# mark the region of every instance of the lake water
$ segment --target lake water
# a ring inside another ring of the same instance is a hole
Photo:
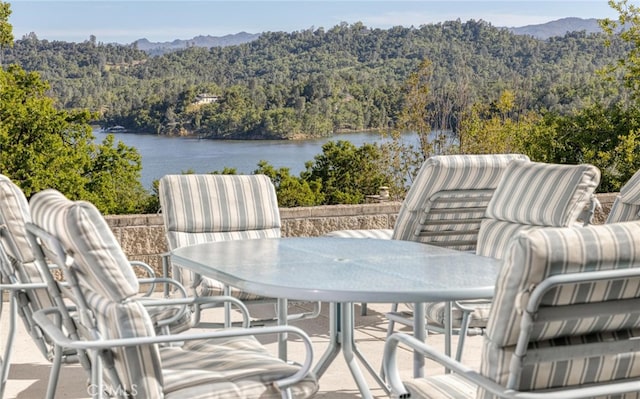
[[[340,134],[327,138],[297,141],[269,140],[210,140],[193,138],[161,136],[149,134],[114,133],[116,139],[129,146],[137,148],[142,157],[142,174],[141,181],[145,188],[150,189],[153,181],[167,174],[178,174],[191,169],[197,173],[207,173],[215,171],[222,171],[225,167],[236,168],[239,173],[252,174],[260,160],[267,160],[274,168],[288,167],[291,175],[297,176],[305,169],[304,164],[322,152],[322,145],[329,141],[348,140],[358,147],[365,143],[379,143],[385,141],[380,134],[363,132],[359,133]],[[97,129],[94,134],[99,143],[107,134]],[[417,135],[408,135],[402,139],[417,142]]]

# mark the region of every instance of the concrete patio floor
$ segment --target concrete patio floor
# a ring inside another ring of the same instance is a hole
[[[50,365],[42,356],[19,320],[17,333],[9,377],[5,391],[5,398],[27,399],[44,398]],[[387,321],[383,314],[390,309],[390,304],[369,304],[367,316],[360,316],[360,306],[356,304],[356,328],[355,337],[360,350],[376,369],[379,369],[387,326]],[[315,398],[332,399],[342,399],[357,398],[361,396],[343,358],[339,355],[320,379],[320,390]],[[56,398],[81,399],[90,397],[87,391],[85,374],[79,365],[63,365]],[[323,305],[323,310],[319,318],[291,323],[301,328],[311,337],[314,347],[314,360],[319,359],[328,344],[328,306]],[[476,369],[480,361],[481,337],[468,337],[462,361]],[[400,362],[403,375],[409,378],[412,374],[412,353],[405,349],[400,351]],[[370,387],[375,398],[389,398],[384,390],[378,386],[363,368],[363,373],[367,378]],[[289,356],[293,361],[301,357],[302,344],[294,341],[289,344]],[[0,328],[1,343],[6,342],[7,306],[3,306]],[[430,334],[426,342],[440,349],[444,349],[444,340],[442,335]],[[275,355],[277,347],[274,336],[260,339]],[[427,361],[426,374],[437,374],[443,372],[442,368]],[[216,317],[215,312],[208,312],[209,317]]]

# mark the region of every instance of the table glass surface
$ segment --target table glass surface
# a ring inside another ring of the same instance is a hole
[[[489,298],[493,296],[493,289],[500,264],[498,260],[473,254],[414,242],[394,240],[322,237],[292,238],[225,241],[207,243],[184,247],[172,251],[172,260],[175,264],[249,292],[269,297],[337,302],[425,302],[460,299]]]

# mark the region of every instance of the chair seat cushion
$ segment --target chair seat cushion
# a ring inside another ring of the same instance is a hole
[[[225,339],[187,342],[183,347],[164,347],[160,349],[163,366],[164,391],[166,399],[199,398],[205,399],[220,398],[281,398],[281,393],[272,386],[271,381],[292,375],[300,369],[297,365],[287,363],[273,356],[254,337],[234,337]],[[294,398],[305,398],[313,396],[319,390],[316,378],[311,374],[290,388]]]
[[[391,239],[393,233],[393,229],[352,229],[350,230],[339,230],[330,232],[324,235],[329,237],[352,238],[364,238],[387,239]]]
[[[524,370],[516,388],[523,391],[551,389],[564,389],[580,387],[590,384],[614,382],[629,378],[640,378],[640,352],[609,353],[565,360],[544,360],[544,352],[550,349],[555,353],[562,353],[580,346],[584,346],[584,353],[588,353],[589,344],[613,342],[632,338],[637,340],[640,336],[640,329],[624,330],[609,333],[569,336],[530,343],[528,353],[541,359],[538,363],[524,366]],[[515,352],[515,346],[499,347],[493,344],[489,339],[483,340],[481,374],[502,385],[506,385],[509,375],[509,368]],[[535,353],[537,349],[543,353]],[[488,394],[483,397],[493,397]]]
[[[162,328],[157,325],[160,322],[174,317],[182,308],[178,306],[150,306],[146,308],[157,333],[162,334]],[[169,325],[169,331],[174,334],[185,331],[192,327],[192,311],[187,307],[186,311],[176,320]]]
[[[491,303],[483,302],[474,303],[470,302],[463,302],[464,306],[472,309],[470,314],[469,325],[470,328],[485,328],[488,320]],[[428,323],[440,326],[444,326],[444,318],[446,307],[446,302],[438,302],[436,303],[425,303],[425,311]],[[460,328],[464,311],[454,305],[452,308],[452,328]]]
[[[417,379],[408,380],[404,382],[407,389],[410,393],[412,399],[416,398],[420,399],[466,399],[475,398],[477,389],[475,385],[455,374],[440,375]]]

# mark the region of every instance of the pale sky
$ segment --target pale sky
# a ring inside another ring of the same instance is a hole
[[[327,30],[343,22],[349,23],[362,22],[366,27],[387,29],[399,25],[408,27],[459,19],[464,22],[470,19],[487,21],[497,27],[516,27],[547,22],[566,17],[595,18],[616,18],[616,13],[608,5],[607,0],[513,0],[507,1],[417,0],[409,1],[355,0],[349,1],[327,0],[288,0],[283,1],[263,0],[238,0],[234,1],[204,0],[195,1],[141,0],[136,1],[114,0],[107,1],[89,0],[61,1],[57,0],[3,0],[11,4],[12,14],[9,19],[16,39],[33,32],[41,39],[81,42],[94,35],[100,43],[129,43],[145,38],[153,42],[160,42],[191,38],[200,35],[221,36],[240,32],[257,33],[268,31],[282,31],[289,32],[322,27]]]

